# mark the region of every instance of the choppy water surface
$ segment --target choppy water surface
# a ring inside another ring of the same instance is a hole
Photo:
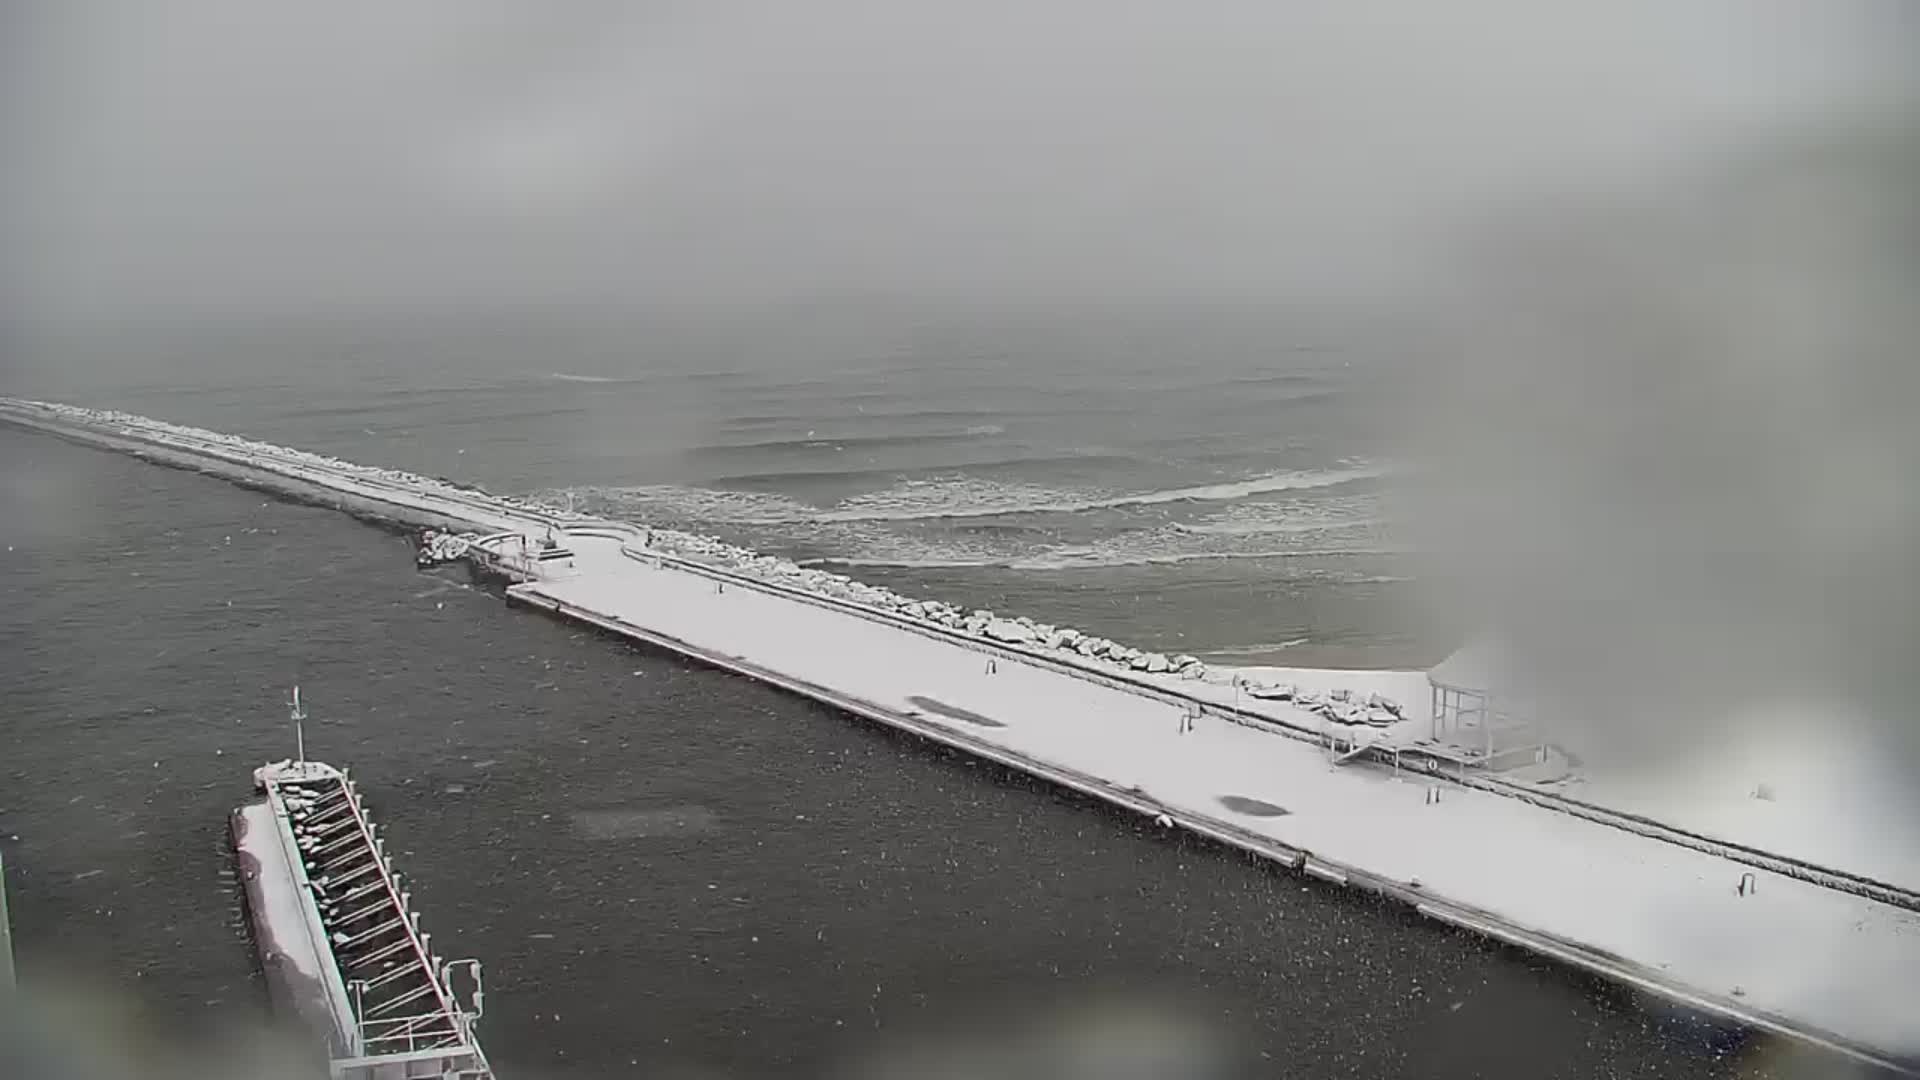
[[[796,311],[736,320],[637,317],[629,323],[262,328],[253,334],[180,330],[34,350],[6,391],[104,405],[580,505],[599,512],[702,531],[970,606],[998,605],[1149,647],[1227,660],[1383,666],[1427,664],[1453,646],[1454,629],[1425,621],[1393,493],[1400,468],[1380,349],[1348,333],[1245,312],[1059,315]]]
[[[297,680],[314,713],[309,749],[356,769],[443,952],[484,957],[491,979],[485,1042],[504,1076],[925,1074],[936,1062],[964,1075],[1273,1075],[1370,1077],[1752,1075],[1774,1071],[1767,1047],[1739,1050],[1545,964],[1206,845],[756,685],[505,608],[499,598],[411,568],[401,539],[327,511],[284,504],[215,481],[15,431],[0,431],[0,519],[3,523],[0,812],[21,971],[29,985],[77,978],[183,1039],[258,1023],[262,990],[240,922],[223,829],[228,808],[248,796],[250,766],[289,749],[280,696]]]

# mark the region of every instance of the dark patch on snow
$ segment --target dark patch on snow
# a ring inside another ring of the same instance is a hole
[[[1267,818],[1286,816],[1291,812],[1282,807],[1260,800],[1234,795],[1219,796],[1217,801],[1231,811],[1251,816]]]
[[[971,711],[947,704],[939,700],[917,695],[909,696],[907,700],[922,709],[947,718],[978,726],[992,728],[1006,728],[1004,723]]]

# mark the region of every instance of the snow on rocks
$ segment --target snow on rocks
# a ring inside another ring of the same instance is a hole
[[[1259,700],[1289,703],[1304,711],[1341,724],[1379,728],[1389,727],[1405,718],[1405,707],[1376,692],[1369,694],[1364,700],[1343,687],[1323,692],[1298,687],[1290,683],[1268,683],[1236,676],[1236,682],[1248,696]]]
[[[455,562],[465,557],[470,547],[477,538],[474,534],[445,533],[428,530],[423,533],[416,557],[416,562],[423,567]]]
[[[1017,620],[995,619],[988,622],[981,630],[984,635],[995,640],[1012,644],[1026,644],[1032,642],[1035,636],[1032,627]]]
[[[762,554],[710,537],[671,530],[655,529],[649,545],[672,554],[760,580],[884,611],[896,617],[1039,653],[1061,653],[1151,675],[1177,674],[1190,679],[1204,679],[1208,669],[1197,657],[1144,651],[1069,627],[1062,627],[1021,616],[1004,616],[987,609],[966,610],[944,602],[913,599],[818,568],[802,566],[787,559]]]

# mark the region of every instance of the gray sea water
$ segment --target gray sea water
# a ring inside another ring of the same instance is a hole
[[[242,926],[223,828],[256,763],[289,751],[281,698],[298,681],[313,713],[309,752],[355,768],[444,953],[483,957],[491,976],[484,1040],[503,1076],[756,1075],[1255,1075],[1367,1077],[1805,1075],[1806,1060],[1654,1010],[1557,968],[736,678],[516,611],[451,575],[416,573],[403,539],[343,516],[35,435],[0,429],[0,748],[0,823],[23,979],[77,984],[163,1031],[163,1046],[258,1025],[262,989]],[[1386,489],[1393,468],[1368,420],[1365,359],[1310,339],[1277,357],[1252,327],[1109,326],[1096,334],[1016,324],[982,338],[932,326],[863,330],[791,319],[780,334],[662,326],[641,346],[584,332],[415,337],[390,331],[283,334],[275,365],[244,363],[271,341],[196,335],[101,347],[84,364],[23,367],[6,390],[111,406],[376,462],[683,523],[801,556],[843,562],[899,588],[1081,625],[1124,640],[1210,654],[1417,663],[1436,641],[1410,626]]]
[[[1423,618],[1391,492],[1397,466],[1378,337],[1351,326],[1244,311],[936,312],[831,305],[718,317],[661,314],[624,320],[470,319],[454,325],[401,323],[157,329],[24,350],[7,392],[82,401],[238,433],[662,524],[679,525],[844,570],[915,593],[1030,614],[1138,644],[1226,660],[1363,666],[1424,665],[1452,647],[1451,630]]]

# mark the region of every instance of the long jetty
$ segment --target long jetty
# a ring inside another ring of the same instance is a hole
[[[390,522],[484,534],[470,553],[479,568],[506,578],[509,600],[696,659],[1059,784],[1338,884],[1396,899],[1429,918],[1531,951],[1692,1009],[1886,1068],[1920,1074],[1920,899],[1901,886],[1759,848],[1720,844],[1675,822],[1658,822],[1530,790],[1425,756],[1385,750],[1282,702],[1244,701],[1236,689],[1160,671],[1083,660],[973,623],[953,627],[871,603],[873,591],[701,557],[718,547],[440,481],[121,413],[0,398],[0,420]],[[1379,687],[1366,673],[1322,673],[1323,680]]]

